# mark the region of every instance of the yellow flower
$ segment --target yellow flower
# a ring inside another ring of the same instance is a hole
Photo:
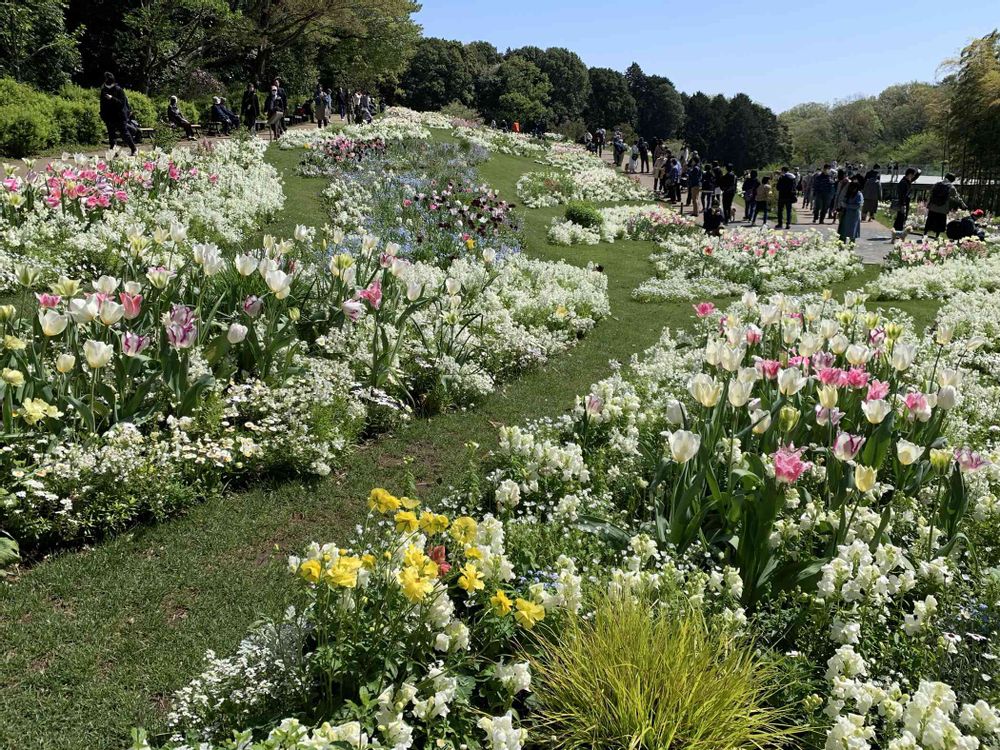
[[[63,415],[54,405],[49,404],[41,399],[34,399],[28,398],[23,401],[20,415],[29,425],[33,425],[47,417],[52,419]]]
[[[311,583],[318,583],[322,572],[322,567],[319,561],[315,559],[311,559],[303,562],[299,567],[298,573],[302,578]]]
[[[945,473],[950,469],[953,458],[952,450],[933,448],[930,451],[930,461],[932,468],[941,473]]]
[[[397,510],[400,506],[400,501],[385,490],[381,488],[376,488],[371,491],[368,501],[368,507],[384,514]]]
[[[4,339],[4,347],[11,350],[18,351],[22,350],[26,348],[26,342],[12,335],[7,335]]]
[[[406,496],[399,498],[400,503],[405,509],[409,510],[413,510],[419,506],[420,501],[416,499],[412,499]]]
[[[466,249],[472,251],[475,247],[475,241],[474,239],[470,237],[470,238],[466,239],[465,243]]]
[[[340,556],[335,565],[327,571],[326,576],[327,582],[332,586],[337,586],[347,588],[353,588],[357,585],[358,571],[362,564],[362,560],[354,556]]]
[[[468,516],[463,516],[454,520],[451,526],[450,531],[451,537],[461,544],[471,544],[475,539],[478,531],[477,522],[472,518]]]
[[[470,546],[465,549],[465,556],[469,559],[478,560],[482,559],[483,555],[481,550],[475,546]]]
[[[5,368],[0,373],[0,378],[6,383],[13,386],[20,386],[24,384],[25,380],[23,373],[15,369]]]
[[[458,585],[470,594],[483,589],[485,585],[483,576],[474,563],[466,563],[461,569],[461,574],[458,580]]]
[[[516,621],[527,630],[531,630],[536,624],[544,619],[545,613],[544,607],[528,600],[519,597],[515,602],[515,606],[516,610],[514,616]]]
[[[398,581],[402,589],[404,594],[411,603],[420,603],[433,588],[433,579],[422,576],[420,570],[409,566],[402,569],[398,575]]]
[[[563,305],[559,305],[556,309],[554,313],[557,318],[564,318],[570,313],[567,307]]]
[[[419,523],[420,529],[430,536],[444,532],[448,528],[449,520],[446,516],[432,513],[428,511],[424,511],[419,518]]]
[[[421,568],[429,558],[420,548],[415,545],[410,545],[404,553],[403,560],[405,566]]]
[[[868,492],[874,487],[877,476],[876,468],[866,467],[860,464],[855,467],[854,474],[854,478],[855,486],[859,492]]]
[[[419,527],[419,523],[416,514],[411,511],[399,511],[394,517],[397,532],[403,532],[412,533],[417,531]]]
[[[440,574],[440,569],[438,565],[434,560],[427,558],[422,567],[422,571],[425,576],[432,578],[437,578]]]
[[[505,616],[510,613],[513,605],[512,601],[502,589],[498,589],[495,595],[490,598],[490,602],[495,612],[501,616]]]
[[[369,553],[365,553],[361,558],[362,564],[365,568],[370,570],[375,568],[377,562],[375,556]]]

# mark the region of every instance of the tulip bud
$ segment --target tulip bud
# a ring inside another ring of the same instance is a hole
[[[297,322],[301,319],[301,310],[297,307],[292,307],[288,309],[288,316],[292,322]]]
[[[944,474],[949,470],[953,459],[953,455],[952,451],[945,449],[932,448],[930,451],[930,463],[933,469],[939,473]]]
[[[17,308],[13,305],[5,304],[0,306],[0,323],[14,320],[17,316]]]
[[[785,405],[779,411],[779,427],[782,432],[789,432],[795,428],[800,418],[800,414],[799,410],[791,406]]]
[[[864,493],[869,491],[874,487],[877,477],[877,472],[875,468],[867,467],[860,465],[856,465],[854,473],[854,484],[856,489],[860,492]]]
[[[56,368],[59,373],[64,374],[68,373],[75,367],[76,359],[73,355],[65,353],[58,355],[56,362]]]
[[[231,344],[236,344],[240,343],[245,339],[248,332],[248,327],[235,322],[230,325],[227,334],[227,341]]]
[[[836,406],[838,401],[838,390],[834,387],[825,385],[820,387],[818,390],[818,394],[820,403],[825,409],[830,409]]]

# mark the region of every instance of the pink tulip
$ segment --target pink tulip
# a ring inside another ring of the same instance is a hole
[[[598,416],[603,410],[604,404],[603,400],[598,395],[591,393],[585,398],[585,410],[588,416]]]
[[[818,404],[815,408],[815,413],[816,423],[821,426],[825,426],[830,425],[837,426],[845,413],[836,407],[830,408],[825,408]]]
[[[250,295],[245,300],[243,304],[243,311],[251,318],[256,318],[260,313],[263,306],[263,302],[258,296]]]
[[[375,309],[379,309],[382,301],[382,289],[380,279],[375,279],[369,287],[357,293],[359,298],[366,301]]]
[[[833,446],[835,456],[840,460],[846,462],[854,459],[867,439],[865,437],[843,432],[839,432]]]
[[[139,294],[132,295],[125,292],[120,292],[119,297],[124,310],[124,317],[129,320],[135,319],[140,314],[143,297]]]
[[[196,341],[198,332],[194,313],[191,309],[179,304],[174,304],[166,323],[166,334],[169,344],[173,347],[179,349],[191,348]]]
[[[745,336],[747,344],[752,346],[760,342],[762,338],[762,332],[760,328],[752,324],[747,327]]]
[[[868,390],[865,401],[882,400],[888,395],[890,387],[888,383],[874,379],[868,386]]]
[[[121,341],[122,347],[122,351],[126,356],[133,357],[138,355],[147,347],[151,339],[147,336],[140,335],[130,331],[124,333]]]
[[[904,398],[904,404],[910,413],[909,418],[925,421],[929,418],[931,410],[925,395],[919,392],[909,392]]]
[[[347,299],[342,304],[342,309],[346,317],[353,322],[355,322],[361,318],[364,313],[364,307],[362,303],[356,300]]]
[[[852,388],[864,388],[869,384],[870,374],[862,367],[852,367],[846,374],[846,385]]]
[[[57,306],[62,299],[59,295],[44,293],[35,295],[41,308],[53,308]]]
[[[793,446],[782,446],[772,456],[776,480],[780,483],[792,484],[798,480],[803,473],[812,467],[812,463],[801,460],[802,449],[795,450]]]
[[[844,385],[846,378],[846,374],[841,368],[831,367],[824,367],[818,371],[818,379],[822,384],[837,387]]]
[[[691,306],[695,311],[698,318],[704,318],[712,314],[716,309],[714,304],[710,302],[701,302]]]
[[[990,464],[990,462],[979,454],[967,448],[955,451],[955,458],[962,472],[973,473]]]
[[[755,366],[758,372],[765,378],[769,380],[773,380],[777,378],[778,373],[781,368],[781,363],[777,360],[770,360],[760,359],[756,361]]]

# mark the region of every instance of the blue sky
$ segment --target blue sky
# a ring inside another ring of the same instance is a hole
[[[1000,0],[964,0],[960,3],[937,0],[868,0],[861,2],[801,0],[774,2],[747,0],[597,2],[589,0],[423,0],[423,9],[415,16],[427,35],[463,41],[487,40],[502,50],[526,45],[567,47],[578,53],[588,66],[623,70],[634,60],[647,72],[668,76],[681,91],[732,94],[744,92],[779,112],[804,101],[832,101],[859,95],[875,94],[890,84],[914,80],[934,81],[940,61],[956,55],[969,40],[1000,26]]]

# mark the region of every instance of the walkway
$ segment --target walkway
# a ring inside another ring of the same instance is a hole
[[[882,264],[892,247],[892,231],[875,221],[861,223],[861,236],[855,244],[855,251],[865,264]],[[803,210],[798,205],[797,208],[802,215],[793,220],[791,231],[803,231],[816,230],[828,235],[834,235],[836,231],[836,224],[812,224],[811,209]],[[650,172],[630,175],[648,190],[653,191],[653,176]],[[603,159],[606,163],[613,166],[613,150],[605,147]],[[747,227],[746,222],[738,221],[732,227]],[[737,207],[737,217],[741,210]]]

